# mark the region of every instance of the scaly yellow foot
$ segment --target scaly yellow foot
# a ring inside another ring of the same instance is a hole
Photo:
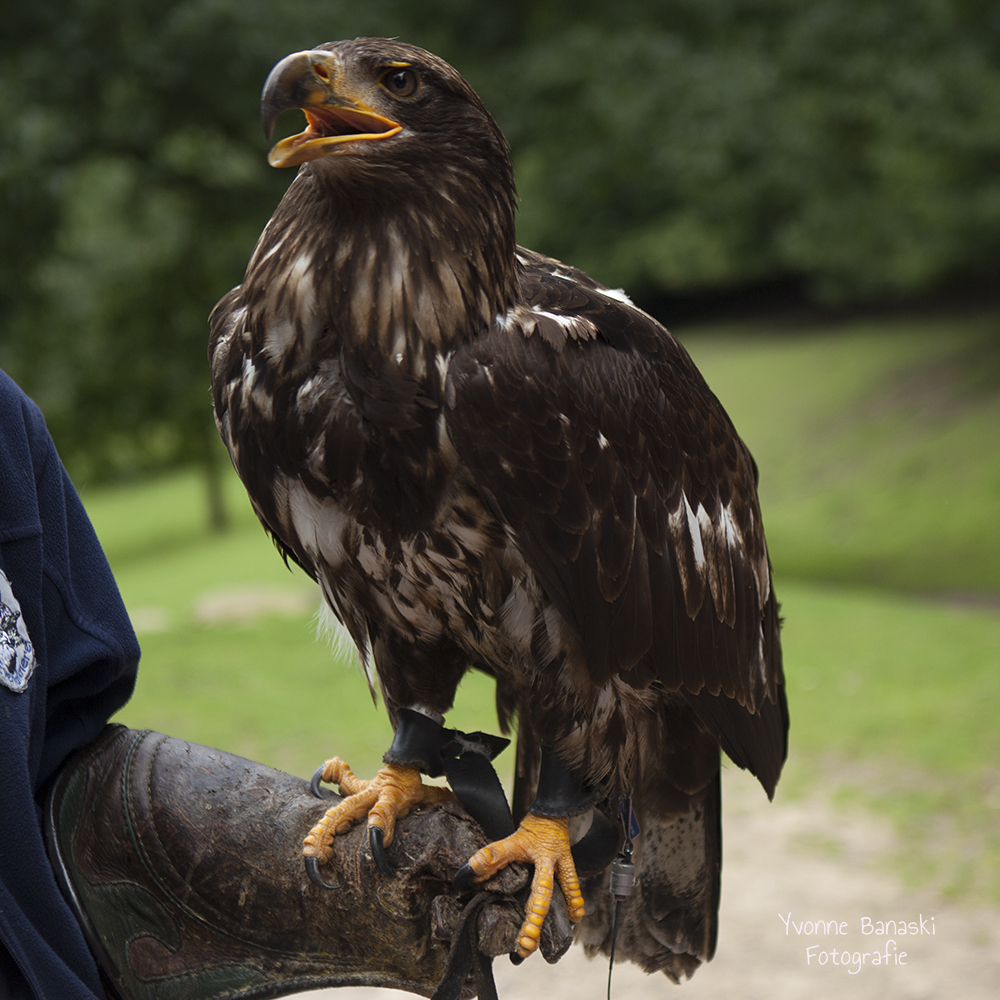
[[[346,795],[342,802],[329,809],[304,839],[303,854],[306,858],[311,877],[315,878],[315,864],[328,862],[333,838],[367,815],[373,855],[380,868],[386,868],[382,848],[391,844],[397,819],[404,817],[415,808],[454,798],[454,794],[449,788],[423,785],[420,771],[414,768],[385,765],[372,780],[358,779],[344,761],[335,756],[325,764],[314,780],[337,784],[342,794]]]
[[[455,881],[459,884],[469,881],[482,882],[512,862],[533,863],[535,870],[525,919],[518,934],[517,953],[523,960],[537,948],[543,923],[551,904],[555,877],[558,881],[566,900],[570,921],[578,922],[584,915],[584,904],[570,847],[567,818],[547,818],[528,813],[514,834],[480,849],[456,876]]]

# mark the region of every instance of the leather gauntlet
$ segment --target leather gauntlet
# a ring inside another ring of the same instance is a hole
[[[363,824],[337,837],[327,872],[339,890],[325,891],[311,884],[302,866],[301,840],[328,802],[316,802],[307,782],[237,756],[151,732],[109,726],[100,738],[66,764],[50,795],[47,825],[53,863],[104,973],[123,1000],[224,1000],[272,997],[325,987],[360,985],[402,989],[430,997],[487,995],[489,960],[513,949],[527,889],[527,875],[521,866],[508,867],[471,893],[453,888],[452,877],[488,839],[456,802],[417,811],[399,823],[392,874],[384,875],[372,863]],[[564,907],[547,920],[541,949],[550,961],[560,957],[572,939]]]

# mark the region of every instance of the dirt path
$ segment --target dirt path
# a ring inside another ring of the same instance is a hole
[[[660,976],[647,976],[633,966],[616,966],[613,983],[614,1000],[727,998],[738,1000],[993,1000],[1000,997],[1000,910],[943,905],[931,894],[906,889],[896,878],[878,869],[878,860],[893,843],[890,826],[866,814],[841,814],[820,801],[771,805],[747,776],[729,771],[724,780],[724,857],[721,920],[717,957],[680,988]],[[499,958],[494,965],[500,1000],[602,1000],[606,995],[607,961],[589,961],[575,948],[557,966],[548,966],[537,956],[517,969]],[[399,1000],[412,995],[388,990],[346,988],[303,994],[313,1000]],[[925,931],[921,934],[877,934],[877,922],[895,920]],[[816,936],[814,922],[822,921],[830,936]],[[863,964],[842,964],[845,949]],[[862,934],[863,918],[871,920],[872,934]],[[842,845],[836,857],[830,857],[830,843]],[[844,934],[834,935],[833,921]]]

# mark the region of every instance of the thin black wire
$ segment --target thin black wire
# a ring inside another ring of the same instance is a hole
[[[612,929],[612,938],[609,956],[609,970],[607,992],[607,1000],[611,1000],[611,987],[616,944],[622,906],[625,896],[630,894],[635,883],[632,861],[633,843],[631,825],[634,819],[631,795],[630,793],[619,808],[619,816],[622,826],[624,840],[621,852],[616,860],[615,865],[621,862],[630,868],[633,876],[631,882],[624,890],[624,895],[619,895],[615,892],[616,905]],[[614,891],[616,886],[615,875],[615,869],[613,865],[610,886]]]
[[[607,999],[611,1000],[611,984],[618,927],[622,904],[623,901],[621,897],[616,897],[616,902],[612,933],[612,938],[609,962],[609,970],[607,992]]]

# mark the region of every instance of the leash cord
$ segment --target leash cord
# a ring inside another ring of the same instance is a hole
[[[632,807],[631,795],[620,805],[620,815],[624,837],[621,851],[611,866],[609,885],[609,891],[615,899],[615,907],[609,956],[609,968],[607,994],[607,1000],[611,1000],[611,986],[617,937],[623,902],[632,892],[636,882],[635,866],[632,862],[633,846],[633,838],[638,835],[639,830]]]
[[[620,897],[616,899],[609,964],[609,969],[607,989],[607,1000],[611,1000],[611,988],[615,949],[618,927],[623,899]]]

